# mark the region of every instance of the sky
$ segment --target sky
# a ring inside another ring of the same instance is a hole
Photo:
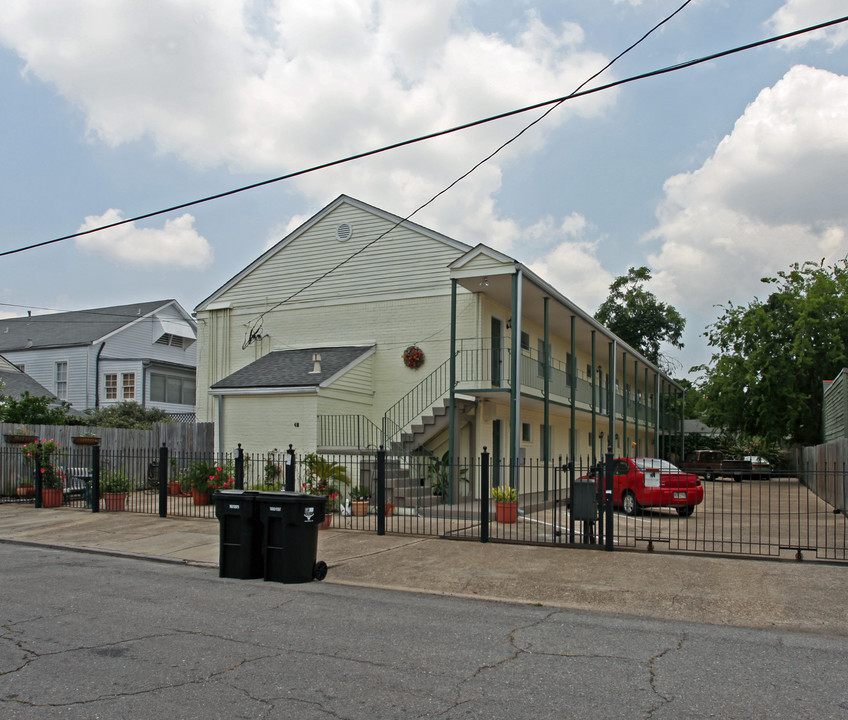
[[[54,0],[5,0],[0,34],[0,253],[169,207],[568,94],[681,5],[684,0],[433,0],[415,4],[394,0]],[[412,219],[470,245],[482,242],[519,260],[589,312],[597,310],[614,278],[644,264],[654,274],[649,289],[687,318],[684,350],[669,352],[681,377],[711,356],[702,333],[728,303],[744,304],[769,292],[760,279],[807,260],[835,262],[848,252],[848,22],[820,31],[566,102]],[[175,297],[189,311],[250,262],[341,193],[406,217],[542,114],[539,110],[84,237],[0,258],[0,318]],[[848,15],[846,0],[695,0],[591,83],[601,85]]]

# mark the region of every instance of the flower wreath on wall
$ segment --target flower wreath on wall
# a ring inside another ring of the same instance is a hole
[[[416,369],[422,365],[424,361],[424,353],[420,348],[414,345],[410,345],[403,351],[402,358],[406,366],[413,369]]]

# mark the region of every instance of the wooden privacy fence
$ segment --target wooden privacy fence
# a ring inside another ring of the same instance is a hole
[[[0,495],[13,495],[23,475],[29,474],[20,451],[21,435],[32,436],[36,439],[51,439],[59,443],[61,447],[74,456],[80,453],[73,451],[86,447],[75,444],[74,439],[90,435],[98,436],[101,450],[107,453],[121,455],[156,456],[156,450],[164,444],[175,454],[190,456],[212,455],[214,448],[214,423],[187,424],[177,423],[159,423],[149,430],[142,430],[81,426],[25,425],[0,422]],[[77,464],[85,464],[82,460],[76,461],[70,456],[63,464],[73,467]]]
[[[803,483],[820,498],[844,514],[848,513],[848,438],[829,443],[800,449],[796,461],[799,475]]]

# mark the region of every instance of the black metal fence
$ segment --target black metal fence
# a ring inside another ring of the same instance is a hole
[[[801,480],[796,473],[770,473],[735,481],[731,478],[701,481],[649,464],[634,481],[614,459],[594,465],[585,460],[548,462],[527,460],[516,464],[488,456],[451,463],[436,457],[394,456],[379,452],[350,455],[297,455],[294,450],[264,455],[190,455],[171,454],[166,446],[155,451],[107,452],[95,445],[69,448],[50,459],[62,479],[61,505],[92,511],[118,510],[188,517],[215,518],[209,495],[217,488],[310,492],[328,496],[328,525],[342,529],[531,544],[662,550],[848,562],[848,523],[844,514],[810,489],[823,485],[807,471]],[[47,505],[45,487],[40,498],[25,484],[41,470],[16,447],[0,450],[0,501]],[[829,484],[836,473],[844,484],[847,470],[827,469]]]

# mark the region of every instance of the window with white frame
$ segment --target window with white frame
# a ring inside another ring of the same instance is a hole
[[[68,361],[57,361],[55,364],[55,393],[58,399],[67,401]]]
[[[118,377],[116,373],[105,374],[105,400],[117,400],[118,396]]]
[[[135,373],[124,373],[122,376],[122,400],[135,400]]]

